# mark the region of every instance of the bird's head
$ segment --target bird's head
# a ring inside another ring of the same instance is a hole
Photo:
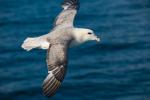
[[[75,28],[74,31],[74,35],[73,33],[74,37],[74,38],[77,42],[82,43],[89,41],[95,41],[100,42],[100,38],[97,37],[92,30],[88,29],[79,28]]]

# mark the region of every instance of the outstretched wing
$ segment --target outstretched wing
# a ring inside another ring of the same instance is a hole
[[[64,45],[60,44],[58,44],[54,45],[50,46],[50,47],[47,54],[47,58],[48,72],[49,73],[45,80],[44,79],[43,85],[43,89],[44,95],[50,97],[54,95],[60,86],[62,81],[63,81],[64,77],[66,73],[67,65],[67,51],[68,47]]]
[[[64,0],[64,3],[63,1],[62,6],[64,9],[58,16],[55,21],[54,26],[55,27],[59,25],[73,26],[74,19],[78,9],[79,9],[80,6],[79,1],[80,0]]]

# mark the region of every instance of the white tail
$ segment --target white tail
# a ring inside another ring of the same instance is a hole
[[[49,48],[49,44],[46,40],[42,39],[39,37],[35,38],[27,38],[24,42],[21,47],[26,50],[29,51],[35,48],[48,49]]]

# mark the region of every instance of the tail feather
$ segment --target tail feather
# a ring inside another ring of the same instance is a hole
[[[46,40],[42,39],[41,40],[38,36],[37,38],[27,38],[23,43],[21,47],[26,50],[29,51],[35,48],[49,49],[47,48],[49,48],[49,44]]]
[[[31,49],[39,47],[39,44],[37,39],[35,38],[27,38],[22,45],[22,48],[28,51],[32,50]]]

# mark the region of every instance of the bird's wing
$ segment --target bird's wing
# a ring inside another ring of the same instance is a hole
[[[64,9],[58,16],[55,21],[54,26],[55,27],[59,25],[61,25],[66,26],[64,25],[69,26],[73,26],[74,19],[78,9],[79,9],[80,5],[79,0],[64,0],[64,2],[62,4],[63,9]]]
[[[54,95],[60,86],[62,81],[63,81],[64,77],[66,73],[67,63],[67,52],[68,46],[66,46],[62,44],[58,44],[54,45],[50,46],[50,47],[47,54],[47,59],[48,71],[49,73],[45,80],[44,79],[43,86],[43,92],[45,96],[50,97]]]

